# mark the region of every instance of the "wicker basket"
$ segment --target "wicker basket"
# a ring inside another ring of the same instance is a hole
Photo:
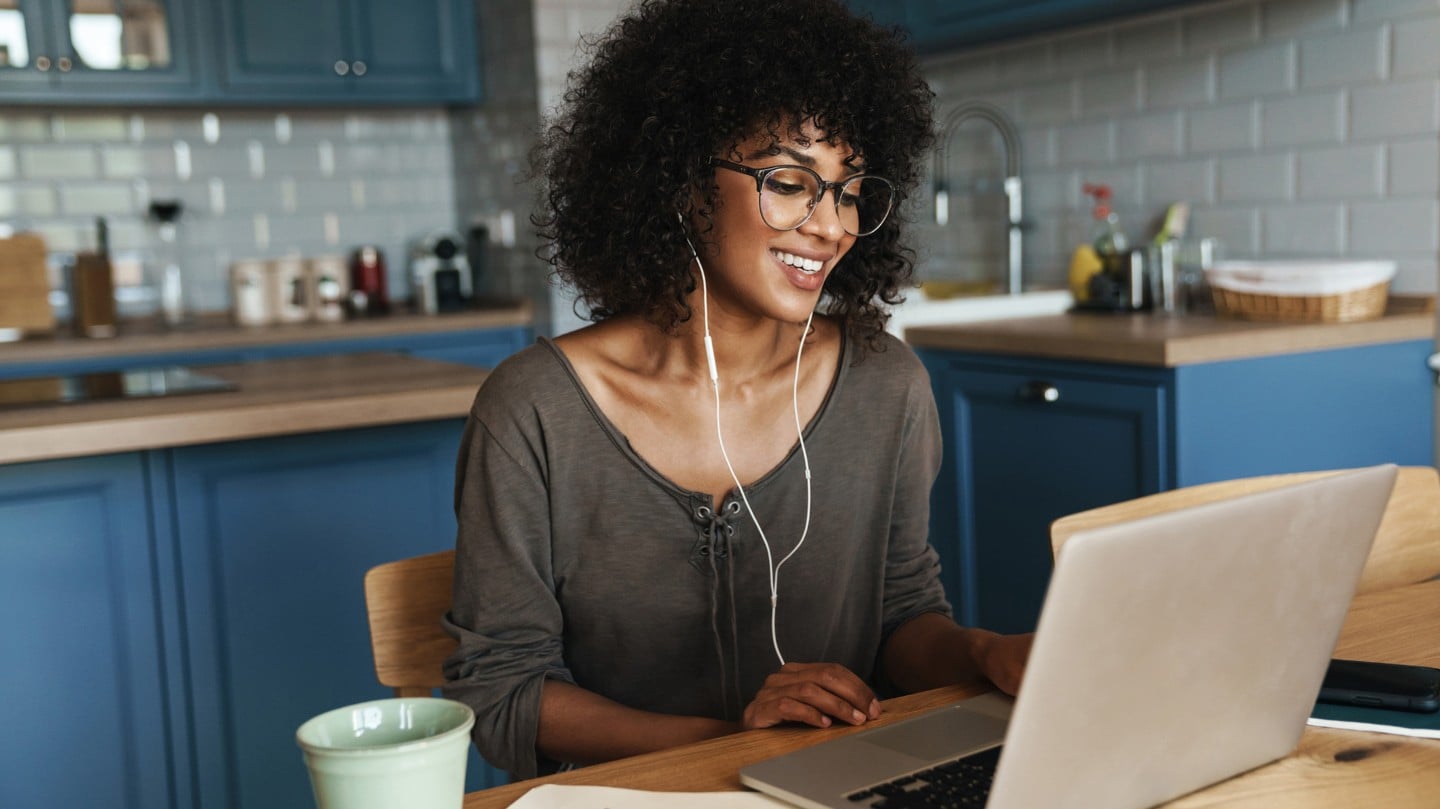
[[[1215,286],[1212,291],[1217,313],[1249,320],[1284,321],[1344,322],[1374,319],[1384,314],[1388,298],[1389,281],[1364,288],[1331,295],[1298,296],[1286,295],[1267,295],[1234,291]]]

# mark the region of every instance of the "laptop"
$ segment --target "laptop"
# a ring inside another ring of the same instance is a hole
[[[1060,548],[1018,700],[993,692],[890,725],[848,735],[742,768],[741,783],[787,802],[806,807],[982,806],[991,809],[1051,808],[1124,809],[1153,806],[1287,755],[1296,747],[1314,702],[1396,477],[1394,465],[1362,469],[1076,533]],[[948,803],[929,799],[939,784],[955,790],[972,781],[980,796]]]

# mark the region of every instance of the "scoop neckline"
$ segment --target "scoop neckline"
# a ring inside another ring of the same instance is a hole
[[[628,438],[608,417],[593,398],[565,353],[548,337],[542,335],[537,339],[559,363],[563,371],[601,430],[631,463],[664,488],[690,499],[703,498],[708,504],[712,499],[711,494],[683,487],[658,470],[633,448]],[[805,442],[810,443],[820,427],[847,375],[847,370],[851,363],[851,340],[842,327],[840,333],[841,345],[836,369],[821,404],[802,432]],[[780,475],[800,452],[798,440],[779,462],[756,480],[743,486],[748,492],[760,491]],[[721,501],[712,505],[717,508],[738,497],[733,487]]]

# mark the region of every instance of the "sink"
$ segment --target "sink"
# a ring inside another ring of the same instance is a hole
[[[904,329],[916,326],[942,325],[977,321],[1057,314],[1065,312],[1073,305],[1073,299],[1068,290],[1042,290],[1013,295],[992,295],[954,298],[939,300],[927,299],[919,289],[909,291],[907,300],[894,308],[886,331],[903,338]]]

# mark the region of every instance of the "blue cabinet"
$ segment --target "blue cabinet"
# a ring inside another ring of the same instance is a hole
[[[0,735],[0,806],[17,807],[89,806],[140,809],[175,807],[171,795],[185,761],[172,742],[185,730],[173,583],[164,566],[171,561],[157,544],[148,482],[152,471],[143,455],[134,453],[96,458],[0,467],[0,646],[5,663],[0,669],[6,732]]]
[[[1181,5],[1194,0],[966,0],[846,0],[851,8],[885,25],[899,25],[907,30],[916,49],[923,54],[962,49],[1073,26],[1103,22],[1128,15]]]
[[[533,329],[522,326],[515,326],[365,337],[349,337],[212,349],[184,349],[50,361],[18,361],[0,364],[0,379],[73,374],[170,365],[207,365],[362,352],[399,352],[422,358],[489,368],[534,341]]]
[[[81,3],[74,0],[21,0],[9,10],[0,9],[0,100],[12,102],[112,104],[119,102],[180,102],[200,99],[206,70],[197,60],[198,5],[192,0],[151,0],[145,3]]]
[[[931,537],[942,557],[946,588],[962,622],[1008,632],[1033,630],[1051,567],[1049,524],[1061,516],[1169,489],[1234,478],[1375,464],[1433,465],[1433,384],[1424,362],[1433,349],[1428,341],[1419,340],[1164,368],[1051,360],[920,349],[936,394],[947,452],[932,497]]]
[[[404,101],[411,103],[473,102],[478,96],[477,30],[473,4],[465,0],[224,0],[220,5],[220,50],[224,55],[221,83],[228,100]]]

